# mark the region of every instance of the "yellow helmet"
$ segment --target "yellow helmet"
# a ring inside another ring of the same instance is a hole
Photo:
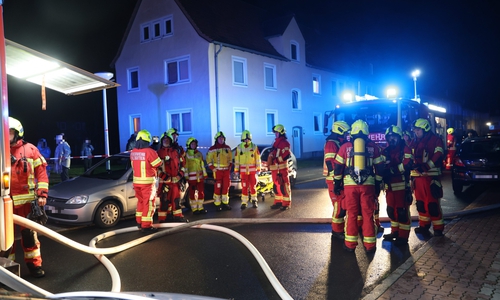
[[[241,136],[241,140],[242,142],[246,140],[247,139],[252,140],[252,133],[251,135],[250,131],[246,130],[242,132]]]
[[[368,124],[364,121],[360,119],[356,121],[351,125],[351,135],[355,135],[360,134],[368,135],[369,133],[369,129]]]
[[[145,141],[150,143],[152,139],[150,134],[149,131],[145,130],[140,130],[137,134],[136,141],[139,141],[141,138],[144,142]]]
[[[281,124],[278,124],[273,127],[273,132],[277,132],[281,134],[283,134],[287,131],[285,131],[285,127]]]
[[[194,137],[190,137],[186,142],[186,145],[189,149],[192,142],[196,142],[197,145],[198,143],[198,142]]]
[[[454,133],[454,129],[452,128],[448,128],[447,131],[448,134],[453,134]]]
[[[171,128],[169,129],[168,129],[166,133],[170,134],[171,137],[174,133],[175,134],[179,135],[178,130],[175,128]]]
[[[167,137],[172,141],[174,141],[172,134],[172,131],[170,130],[168,130],[162,134],[160,138],[160,142],[161,141],[165,138]]]
[[[403,135],[403,132],[398,126],[392,125],[388,127],[385,133],[386,137],[391,134],[396,134],[400,136],[402,139]]]
[[[413,124],[413,127],[416,128],[420,128],[424,130],[425,132],[429,132],[431,129],[431,127],[429,121],[426,119],[420,118],[416,120],[415,120]]]
[[[331,131],[334,133],[336,133],[342,135],[349,131],[351,129],[349,125],[344,121],[337,121],[333,123]]]
[[[22,125],[20,121],[14,118],[10,117],[9,118],[9,129],[13,129],[17,131],[19,137],[22,138],[24,135],[24,130]]]
[[[223,137],[224,139],[226,138],[223,132],[221,131],[219,131],[219,133],[218,131],[214,137],[214,138],[216,141],[219,137]]]

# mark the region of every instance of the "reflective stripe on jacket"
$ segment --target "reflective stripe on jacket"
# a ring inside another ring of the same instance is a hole
[[[208,166],[212,169],[227,169],[231,167],[232,163],[232,151],[229,145],[216,143],[209,148],[207,155],[207,162]]]
[[[273,171],[284,169],[288,169],[288,160],[291,156],[290,151],[290,144],[287,139],[283,136],[278,136],[273,144],[271,153],[269,154],[268,163],[269,170]]]
[[[418,165],[422,166],[423,172],[421,173],[416,170],[412,170],[410,174],[412,177],[427,176],[439,176],[441,173],[441,169],[443,158],[444,153],[442,140],[439,137],[432,133],[427,133],[422,139],[418,140],[417,139],[413,140],[410,146],[412,150],[415,165],[418,166]]]
[[[203,154],[197,150],[188,149],[186,153],[186,172],[187,174],[186,179],[199,181],[208,175],[207,174],[205,167],[203,158]]]
[[[261,169],[261,160],[260,153],[257,146],[255,144],[251,143],[247,145],[246,143],[242,143],[237,146],[234,163],[235,163],[235,169],[234,167],[235,172],[239,172],[248,174],[251,172],[259,172]]]
[[[134,148],[130,153],[131,164],[133,169],[133,184],[150,184],[154,183],[157,176],[157,169],[161,164],[161,160],[158,155],[153,149],[149,148],[144,148],[140,149]]]

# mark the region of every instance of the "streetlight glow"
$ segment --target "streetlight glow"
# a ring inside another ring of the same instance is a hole
[[[418,70],[416,70],[412,72],[412,76],[414,81],[414,100],[417,100],[417,88],[416,86],[417,78],[420,74],[420,70],[416,69]]]
[[[398,91],[394,88],[388,88],[386,92],[387,93],[387,97],[388,99],[392,98],[396,98],[397,92]]]

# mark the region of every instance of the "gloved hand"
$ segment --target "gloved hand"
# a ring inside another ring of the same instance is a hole
[[[343,190],[342,181],[343,180],[334,180],[334,194],[336,195],[340,195],[342,190]]]
[[[39,206],[38,199],[37,200],[33,200],[31,203],[31,210],[27,217],[29,219],[33,221],[42,225],[45,225],[48,219],[43,206]]]
[[[405,203],[409,205],[411,205],[413,201],[413,199],[412,192],[410,188],[406,188],[405,191]]]
[[[375,195],[378,199],[379,194],[380,196],[381,186],[382,182],[377,180],[375,180]]]

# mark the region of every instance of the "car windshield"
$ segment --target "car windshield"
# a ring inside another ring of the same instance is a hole
[[[496,154],[500,153],[500,140],[486,140],[484,141],[476,141],[462,144],[460,148],[462,153],[473,154]]]
[[[103,179],[116,180],[122,177],[131,167],[130,158],[123,156],[112,156],[99,162],[81,176],[85,177]]]

